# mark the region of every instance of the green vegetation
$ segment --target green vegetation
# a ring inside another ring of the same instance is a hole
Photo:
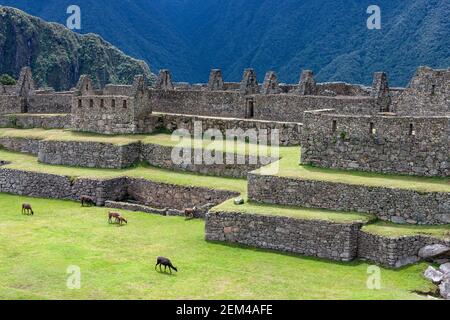
[[[372,221],[375,217],[371,215],[354,212],[342,212],[326,210],[303,208],[291,206],[285,206],[269,204],[260,204],[258,203],[245,201],[244,205],[235,205],[232,198],[215,207],[210,211],[215,212],[221,211],[232,212],[238,212],[250,214],[272,215],[277,216],[283,216],[303,219],[312,220],[321,220],[342,223],[358,222],[365,223]]]
[[[23,63],[18,52],[30,52],[30,66],[33,71],[33,77],[39,87],[51,86],[58,90],[68,90],[75,86],[81,74],[88,74],[97,86],[109,83],[131,84],[135,75],[143,73],[149,80],[153,78],[149,68],[145,62],[131,58],[109,43],[93,33],[82,35],[73,32],[61,25],[46,22],[16,9],[5,7],[0,7],[0,49],[2,56],[0,63],[0,71],[18,76]],[[31,52],[26,44],[33,43],[34,47]]]
[[[5,168],[62,175],[73,177],[98,178],[109,178],[125,176],[148,179],[152,181],[179,185],[204,187],[214,189],[235,191],[241,193],[245,193],[247,180],[222,177],[207,176],[188,172],[174,171],[158,168],[142,164],[126,169],[109,169],[87,168],[73,167],[43,164],[38,162],[36,156],[7,151],[0,149],[0,160],[6,161],[10,163],[1,167]]]
[[[97,4],[104,14],[99,15],[97,10],[84,10],[82,14],[82,33],[93,32],[107,39],[129,54],[147,61],[154,70],[168,68],[173,72],[175,81],[207,82],[209,67],[221,65],[226,81],[241,81],[243,69],[250,66],[256,69],[259,81],[263,82],[265,71],[276,70],[281,82],[298,83],[300,68],[313,69],[318,81],[341,81],[371,85],[373,72],[388,71],[390,86],[406,86],[418,66],[427,65],[439,68],[446,68],[450,65],[448,13],[448,1],[417,1],[385,0],[376,2],[382,10],[382,28],[378,30],[368,30],[366,24],[366,8],[374,2],[368,0],[358,1],[313,0],[293,1],[208,1],[171,1],[163,0],[141,1],[118,1],[96,0]],[[3,0],[2,4],[17,7],[48,20],[65,24],[66,15],[55,9],[60,6],[61,0],[32,1],[28,0]],[[92,6],[92,0],[76,0],[81,9]],[[95,54],[93,58],[95,64],[100,55]],[[103,69],[99,68],[95,70],[99,75]]]
[[[7,74],[4,74],[0,76],[0,84],[5,85],[14,85],[16,84],[16,80],[14,78]]]
[[[172,135],[163,133],[142,135],[104,135],[93,133],[76,132],[72,131],[55,129],[51,130],[37,129],[0,129],[0,137],[30,138],[63,141],[90,141],[120,145],[138,142],[156,144],[173,147],[182,145],[220,151],[233,151],[237,154],[245,154],[256,155],[260,151],[262,155],[273,156],[279,156],[281,160],[265,167],[275,166],[277,176],[311,180],[327,181],[340,183],[415,190],[421,192],[450,192],[450,182],[449,178],[427,177],[373,173],[358,171],[351,171],[321,168],[308,165],[299,165],[300,155],[300,148],[296,146],[292,147],[280,147],[278,152],[269,147],[251,145],[246,143],[224,142],[214,142],[206,140],[195,140],[183,137],[181,143],[176,139],[172,141]],[[121,170],[72,168],[72,167],[42,165],[28,156],[26,162],[21,155],[10,155],[9,158],[14,158],[12,166],[16,166],[21,163],[20,167],[39,171],[52,172],[56,171],[60,174],[67,172],[71,175],[76,172],[83,176],[89,174],[97,177],[120,175]],[[128,174],[131,169],[125,169],[123,174]],[[262,172],[259,168],[255,173]],[[170,171],[165,170],[165,174]]]
[[[116,145],[125,145],[138,142],[145,144],[154,144],[172,147],[179,146],[185,146],[199,149],[223,151],[238,154],[244,154],[257,155],[258,153],[269,156],[273,153],[276,157],[275,151],[268,147],[250,144],[240,141],[213,141],[209,140],[193,139],[189,137],[183,137],[165,133],[145,134],[113,135],[105,135],[96,133],[78,132],[69,130],[55,129],[48,130],[36,128],[30,129],[4,128],[6,129],[0,129],[0,137],[28,138],[58,141],[72,141],[93,142],[108,143]]]
[[[107,224],[106,208],[81,208],[77,202],[38,199],[0,194],[0,262],[0,299],[420,299],[424,297],[413,294],[412,290],[428,291],[433,285],[421,275],[428,265],[418,264],[397,270],[381,269],[381,290],[369,290],[366,286],[368,264],[360,262],[340,263],[268,251],[208,242],[204,241],[204,222],[200,220],[185,221],[182,217],[166,217],[135,212],[122,212],[130,223],[121,227]],[[154,271],[155,260],[158,255],[168,256],[180,271],[171,276]],[[80,267],[81,275],[81,288],[71,290],[66,287],[68,277],[67,268],[73,265]],[[24,202],[32,203],[35,213],[34,217],[20,214],[20,205]]]
[[[338,183],[362,185],[377,187],[383,187],[415,190],[421,192],[450,192],[450,178],[407,176],[407,175],[384,174],[356,171],[351,171],[322,168],[316,167],[309,165],[299,165],[300,157],[300,148],[295,147],[289,148],[280,148],[280,154],[282,158],[277,164],[271,164],[280,167],[277,176],[311,180],[316,180],[333,182]],[[259,168],[255,173],[261,172]]]
[[[435,226],[421,225],[403,225],[380,221],[374,223],[363,226],[362,230],[368,233],[381,235],[389,237],[396,237],[416,235],[426,235],[435,237],[440,238],[450,238],[450,225],[439,225]]]

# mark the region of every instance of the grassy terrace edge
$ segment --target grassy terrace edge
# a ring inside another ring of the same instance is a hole
[[[246,193],[246,180],[242,179],[202,175],[190,172],[180,171],[175,171],[159,168],[140,163],[139,165],[124,169],[110,169],[88,168],[44,164],[38,162],[37,157],[30,155],[17,152],[13,152],[0,149],[0,160],[8,162],[0,168],[21,170],[26,171],[59,175],[75,178],[86,178],[107,179],[127,176],[128,177],[141,178],[156,182],[186,186],[201,187],[220,190],[235,191],[241,193]]]
[[[446,238],[450,239],[450,224],[444,225],[407,225],[395,224],[390,222],[380,221],[375,221],[377,222],[367,224],[363,226],[361,230],[367,233],[383,236],[383,237],[394,238],[419,235],[435,237],[435,238],[442,239]]]
[[[267,168],[270,173],[270,167],[278,166],[278,172],[275,174],[269,174],[270,176],[303,180],[320,181],[353,185],[359,185],[371,187],[382,187],[386,188],[411,190],[419,192],[450,192],[450,177],[426,177],[407,175],[383,174],[352,170],[343,170],[317,167],[303,164],[299,164],[300,156],[300,147],[295,149],[291,148],[280,148],[280,153],[281,159],[276,162],[255,170],[250,173],[263,175],[262,170]]]
[[[280,160],[265,167],[278,166],[278,172],[275,176],[296,179],[321,181],[346,184],[412,190],[420,192],[450,192],[450,178],[430,177],[424,177],[405,175],[383,174],[359,171],[341,170],[315,167],[308,165],[299,165],[300,153],[300,147],[279,147]],[[1,128],[0,137],[30,138],[60,141],[88,141],[124,145],[139,142],[146,144],[155,144],[172,147],[176,146],[179,142],[171,140],[171,135],[162,133],[143,135],[104,135],[92,133],[85,133],[59,129],[21,129]],[[187,139],[184,143],[195,147],[200,145],[206,148],[222,151],[229,148],[238,154],[257,154],[256,148],[251,148],[249,144],[240,144],[238,149],[233,143],[221,144],[212,144],[208,141],[191,140]],[[276,154],[270,147],[262,150],[264,155]],[[251,172],[255,174],[260,174],[261,168]]]
[[[325,210],[320,209],[304,208],[299,207],[257,203],[246,200],[244,204],[240,205],[235,205],[232,199],[226,201],[210,210],[211,213],[224,211],[223,212],[239,213],[272,216],[279,216],[286,217],[309,220],[318,220],[339,223],[368,223],[377,219],[373,215],[354,212],[348,212]]]

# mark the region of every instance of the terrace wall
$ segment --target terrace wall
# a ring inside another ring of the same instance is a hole
[[[37,155],[39,151],[39,139],[11,137],[0,137],[0,145],[4,148],[8,150],[17,152],[28,153],[35,155]]]
[[[418,235],[411,236],[389,237],[373,234],[362,231],[360,231],[358,241],[358,257],[361,259],[368,260],[379,265],[393,268],[397,268],[414,263],[419,261],[418,252],[423,246],[440,243],[446,245],[450,245],[450,240],[446,241],[435,238],[434,237]]]
[[[199,158],[196,165],[196,154],[202,155],[206,155],[207,150],[199,151],[195,149],[190,149],[190,154],[187,155],[186,160],[179,164],[174,162],[172,156],[173,151],[181,158],[183,155],[183,151],[176,152],[173,147],[153,144],[144,144],[142,147],[141,160],[147,161],[151,165],[167,169],[187,171],[210,175],[243,178],[247,177],[248,172],[252,171],[260,167],[278,160],[278,158],[273,158],[261,156],[250,156],[246,155],[238,156],[234,154],[220,153],[216,152],[215,155],[221,155],[222,163],[213,163],[209,164],[205,163],[205,158]]]
[[[357,223],[344,224],[318,220],[307,220],[277,216],[251,215],[253,214],[223,212],[209,212],[206,216],[205,228],[206,232],[205,239],[209,241],[223,241],[242,244],[260,248],[289,252],[310,256],[342,261],[351,261],[357,256],[358,234],[361,224]]]
[[[367,171],[387,173],[397,173],[427,176],[450,176],[450,117],[406,117],[384,116],[348,116],[319,112],[306,112],[304,121],[302,139],[302,163],[308,163],[324,167],[344,169],[355,169]]]
[[[214,206],[238,194],[234,192],[197,187],[192,187],[153,182],[148,180],[123,177],[108,179],[80,178],[72,178],[67,176],[18,170],[5,168],[0,168],[0,192],[36,197],[62,199],[79,200],[81,195],[88,195],[93,197],[98,205],[104,205],[106,201],[128,201],[132,199],[133,203],[159,208],[168,208],[182,210],[186,207],[202,207],[206,205]]]
[[[248,177],[248,196],[250,200],[265,203],[327,209],[338,211],[354,211],[375,214],[378,218],[396,223],[425,224],[445,224],[450,223],[450,192],[421,192],[413,190],[348,184],[314,180],[305,180],[273,176],[267,176],[250,173]]]
[[[238,193],[234,192],[196,187],[182,186],[156,182],[143,179],[130,179],[127,188],[128,197],[137,203],[156,208],[170,208],[179,210],[183,210],[185,208],[191,208],[195,206],[199,207],[209,203],[213,206],[223,202],[231,197],[239,195]]]
[[[124,145],[118,145],[106,143],[83,141],[65,141],[43,140],[39,142],[39,149],[38,158],[40,162],[56,165],[64,165],[85,167],[98,168],[113,168],[117,169],[129,167],[139,160],[140,156],[140,143],[135,143]]]

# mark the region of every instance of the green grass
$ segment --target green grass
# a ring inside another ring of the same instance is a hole
[[[235,205],[232,198],[215,207],[211,210],[212,212],[216,211],[239,212],[250,214],[270,215],[277,216],[283,216],[311,220],[321,220],[342,223],[359,222],[366,223],[376,218],[372,215],[353,212],[342,212],[316,209],[304,208],[290,206],[286,206],[267,204],[260,204],[258,203],[245,201],[244,205]]]
[[[315,167],[308,165],[299,165],[300,155],[300,148],[291,148],[280,148],[281,160],[277,163],[270,165],[279,167],[277,176],[310,180],[328,181],[330,182],[361,185],[415,190],[421,192],[450,192],[450,178],[428,177],[424,177],[401,175],[382,174],[357,171],[351,171],[331,169]],[[258,173],[262,169],[258,169],[253,172]]]
[[[36,199],[0,194],[0,288],[0,298],[5,299],[419,299],[424,297],[413,294],[411,290],[427,291],[432,284],[421,275],[428,265],[419,264],[397,270],[381,269],[381,290],[369,290],[366,286],[368,264],[360,262],[340,263],[236,246],[208,242],[204,241],[204,222],[200,220],[185,221],[182,217],[166,217],[135,212],[123,212],[130,224],[121,227],[107,224],[106,208],[81,208],[79,203],[67,201]],[[154,271],[155,258],[160,255],[170,257],[180,271],[172,276]],[[65,286],[69,275],[65,272],[70,264],[81,267],[81,289],[70,290]],[[21,216],[20,207],[21,202],[30,202],[36,211],[34,216]]]
[[[0,149],[0,160],[12,162],[1,167],[5,168],[62,175],[73,177],[94,178],[104,179],[124,176],[147,179],[152,181],[187,186],[196,186],[214,189],[235,191],[241,193],[246,193],[246,179],[237,179],[233,178],[209,176],[186,172],[168,170],[141,164],[137,166],[125,169],[109,169],[87,168],[53,165],[38,163],[36,156],[20,153],[7,151]]]
[[[450,238],[450,225],[430,225],[432,226],[424,225],[402,225],[386,222],[380,221],[376,221],[378,222],[363,226],[362,230],[368,233],[380,235],[393,238],[398,237],[416,235],[424,235],[431,236],[442,239],[445,238]]]

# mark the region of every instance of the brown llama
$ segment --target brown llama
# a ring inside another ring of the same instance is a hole
[[[121,216],[120,213],[115,212],[111,212],[111,210],[108,214],[108,222],[111,223],[112,223],[112,219],[114,218],[117,223],[118,218]]]
[[[95,206],[96,203],[95,202],[94,198],[86,195],[82,195],[80,198],[81,202],[81,206],[84,207],[86,203],[87,206]]]
[[[34,215],[34,213],[30,204],[26,203],[23,203],[22,206],[22,214],[29,214]]]
[[[193,208],[185,208],[184,211],[185,220],[189,220],[194,218],[194,215],[197,209],[195,205]]]
[[[123,225],[121,224],[125,223],[127,224],[127,221],[124,217],[120,216],[119,216],[116,221],[118,221],[119,225]]]

